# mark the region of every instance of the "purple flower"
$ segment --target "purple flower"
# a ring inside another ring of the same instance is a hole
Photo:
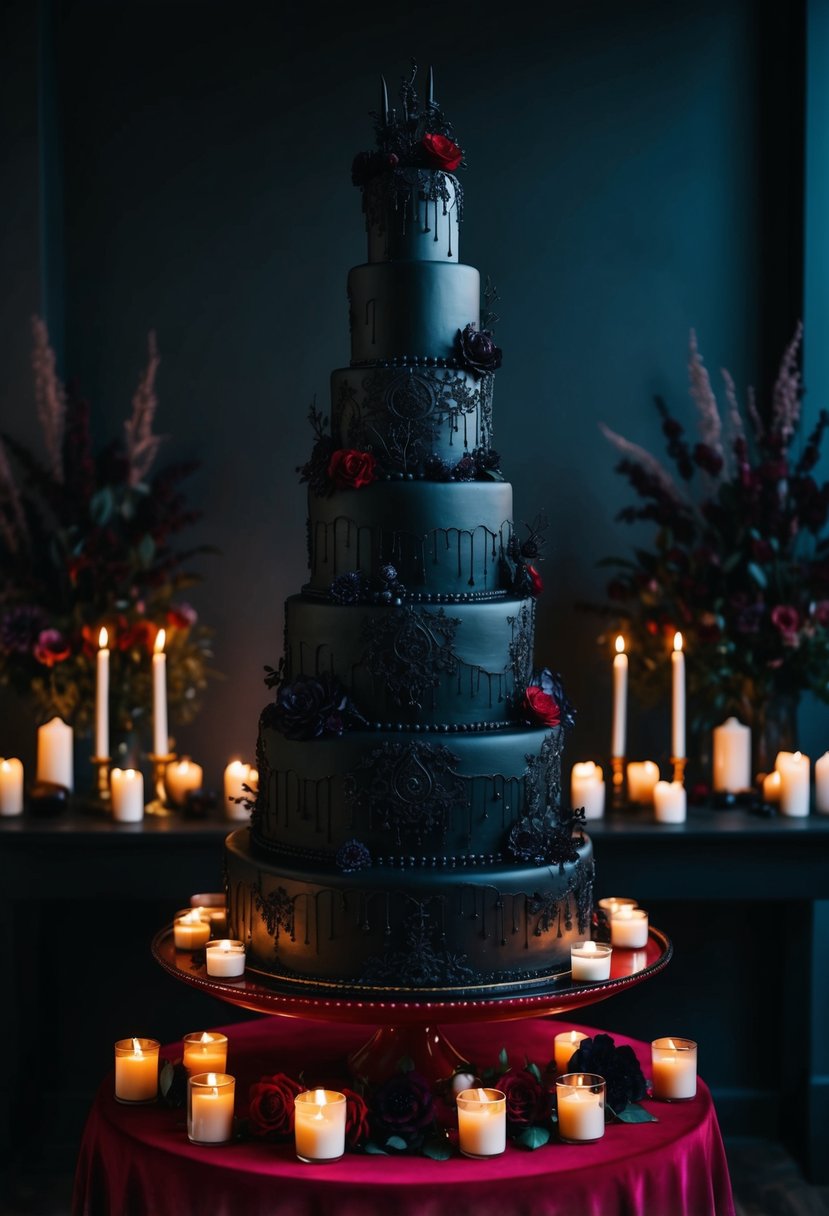
[[[348,697],[341,685],[329,672],[316,677],[299,675],[291,682],[280,686],[273,712],[273,724],[290,740],[304,740],[343,733],[348,705]]]
[[[71,647],[61,632],[55,629],[45,629],[39,634],[33,652],[37,661],[46,666],[51,667],[66,660],[71,655]]]
[[[0,646],[7,652],[24,654],[32,651],[36,640],[46,624],[46,618],[41,609],[33,605],[23,605],[9,609],[0,620]]]
[[[424,1131],[434,1120],[434,1103],[429,1084],[424,1077],[413,1071],[396,1073],[377,1089],[370,1105],[377,1124],[380,1137],[397,1135],[411,1144],[419,1139]]]
[[[336,856],[336,864],[343,873],[353,873],[371,866],[371,855],[369,849],[361,842],[354,838],[343,843],[337,851]]]
[[[456,339],[458,357],[463,366],[478,376],[497,370],[502,364],[502,351],[495,343],[492,333],[487,330],[479,330],[472,324],[468,324],[463,330],[459,330]]]

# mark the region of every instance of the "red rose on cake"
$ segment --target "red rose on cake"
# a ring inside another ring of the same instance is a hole
[[[374,456],[369,452],[353,449],[337,449],[332,454],[327,468],[328,477],[337,489],[357,489],[370,484],[376,480],[376,462]]]
[[[421,144],[425,152],[427,161],[430,167],[451,171],[455,170],[460,164],[464,153],[451,139],[439,134],[426,133],[422,139]]]
[[[257,1137],[273,1139],[288,1138],[294,1131],[294,1100],[303,1087],[282,1072],[271,1076],[265,1076],[251,1086],[248,1119],[251,1133]]]
[[[532,596],[536,598],[542,594],[543,590],[543,580],[541,575],[537,569],[531,565],[527,565],[526,570],[530,583],[530,592]]]
[[[528,685],[524,695],[524,709],[528,716],[539,724],[550,727],[559,726],[561,719],[560,706],[553,696],[538,685]]]

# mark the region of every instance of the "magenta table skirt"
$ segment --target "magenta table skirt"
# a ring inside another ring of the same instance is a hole
[[[297,1216],[514,1216],[733,1216],[734,1210],[723,1146],[709,1089],[701,1082],[695,1101],[680,1104],[644,1103],[660,1121],[639,1125],[610,1124],[602,1141],[577,1147],[554,1142],[533,1152],[510,1146],[504,1155],[485,1162],[456,1157],[439,1163],[422,1157],[385,1157],[350,1153],[338,1162],[318,1167],[298,1162],[290,1145],[249,1141],[211,1148],[192,1146],[186,1138],[184,1112],[157,1105],[128,1107],[114,1102],[112,1075],[102,1085],[88,1119],[77,1166],[73,1210],[76,1216]],[[245,1115],[248,1086],[262,1074],[285,1071],[295,1076],[305,1064],[344,1057],[369,1036],[369,1028],[330,1026],[317,1022],[275,1017],[222,1028],[229,1038],[228,1071],[237,1077],[237,1115]],[[543,1065],[553,1055],[553,1036],[562,1029],[590,1029],[575,1023],[540,1018],[532,1020],[453,1026],[450,1035],[457,1048],[482,1067],[494,1063],[502,1046],[519,1068],[527,1057]],[[651,1074],[649,1046],[615,1035],[616,1043],[629,1042],[637,1052],[647,1077]],[[162,1053],[170,1059],[181,1055],[180,1044],[170,1044]]]

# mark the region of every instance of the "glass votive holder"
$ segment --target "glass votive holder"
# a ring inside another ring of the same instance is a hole
[[[506,1147],[506,1096],[503,1091],[492,1088],[474,1088],[461,1091],[456,1098],[457,1103],[460,1153],[468,1157],[482,1159],[502,1154]]]
[[[203,948],[211,937],[211,924],[209,915],[205,915],[206,909],[192,908],[176,916],[173,923],[174,943],[176,949],[193,951]]]
[[[237,978],[244,975],[246,954],[244,945],[242,941],[233,939],[216,939],[209,941],[206,945],[206,966],[207,974],[214,977]]]
[[[160,1042],[154,1039],[142,1038],[128,1038],[117,1041],[114,1046],[115,1060],[115,1080],[114,1095],[117,1101],[127,1104],[148,1103],[156,1101],[158,1090],[159,1060]]]
[[[574,1030],[567,1032],[561,1032],[554,1037],[554,1054],[556,1074],[567,1073],[572,1055],[577,1051],[581,1042],[588,1037],[585,1033]]]
[[[622,905],[626,905],[634,908],[638,907],[638,901],[627,897],[604,897],[598,901],[598,908],[605,913],[608,917]]]
[[[603,1137],[605,1129],[605,1100],[606,1084],[605,1079],[597,1074],[587,1073],[566,1073],[556,1080],[556,1092],[559,1136],[562,1141],[569,1144],[593,1143]]]
[[[232,1140],[235,1099],[235,1077],[223,1072],[206,1072],[191,1075],[188,1081],[187,1132],[189,1141],[194,1144],[211,1145],[226,1143]]]
[[[346,1098],[342,1093],[319,1088],[299,1093],[295,1099],[295,1145],[297,1158],[306,1163],[320,1163],[338,1161],[345,1152]]]
[[[647,946],[649,925],[647,912],[640,908],[622,904],[610,917],[611,943],[613,947],[632,949],[642,949]]]
[[[228,1037],[220,1032],[203,1032],[193,1032],[183,1037],[183,1065],[189,1075],[204,1073],[225,1073],[227,1064]]]
[[[696,1096],[697,1084],[697,1043],[689,1039],[673,1037],[664,1037],[652,1041],[651,1048],[653,1095],[655,1099],[671,1102],[689,1101]]]
[[[571,978],[574,983],[593,982],[608,980],[610,976],[612,950],[611,946],[590,940],[573,943],[571,947]]]

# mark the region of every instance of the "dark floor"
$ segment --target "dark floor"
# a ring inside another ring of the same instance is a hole
[[[735,1198],[736,1216],[829,1216],[829,1186],[814,1187],[806,1182],[794,1161],[780,1145],[771,1141],[747,1138],[726,1140],[726,1144]],[[0,1194],[0,1216],[69,1216],[72,1179],[71,1172],[57,1172],[52,1175],[39,1175],[36,1179],[20,1180],[9,1192],[8,1183]],[[210,1216],[209,1205],[205,1203],[200,1216]],[[675,1216],[671,1213],[649,1213],[648,1216]]]

